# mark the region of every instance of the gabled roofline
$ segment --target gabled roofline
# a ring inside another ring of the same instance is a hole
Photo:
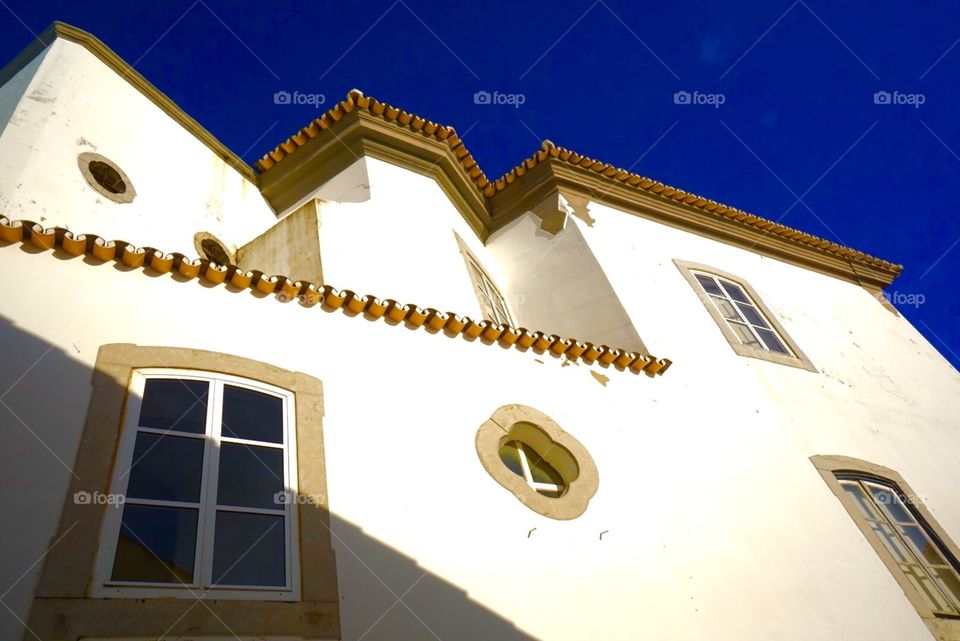
[[[545,141],[541,149],[495,181],[489,181],[452,127],[442,126],[353,90],[323,115],[280,144],[257,162],[262,193],[280,213],[364,154],[434,177],[482,240],[548,196],[558,192],[585,198],[649,219],[874,289],[888,286],[901,272],[902,266],[621,169]]]
[[[195,120],[187,114],[167,96],[128,64],[100,40],[87,32],[62,22],[56,21],[34,40],[15,58],[0,71],[0,85],[4,84],[54,42],[58,38],[73,42],[82,46],[95,56],[170,117],[205,145],[217,156],[240,173],[245,178],[254,184],[258,184],[258,177],[253,168],[244,161]]]

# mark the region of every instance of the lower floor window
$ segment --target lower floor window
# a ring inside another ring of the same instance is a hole
[[[291,591],[295,583],[295,512],[288,498],[295,489],[293,397],[290,392],[261,383],[224,375],[182,370],[136,370],[133,377],[109,505],[98,566],[100,586],[120,594],[139,588],[162,596],[163,590],[194,588],[215,591]]]
[[[911,502],[897,486],[889,481],[851,473],[837,472],[836,477],[843,490],[850,495],[873,534],[883,545],[907,580],[934,613],[960,617],[960,577],[956,561],[911,507]]]

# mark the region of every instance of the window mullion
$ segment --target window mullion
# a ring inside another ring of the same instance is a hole
[[[206,431],[207,441],[204,465],[204,474],[200,521],[202,528],[198,527],[199,546],[198,557],[200,568],[201,587],[208,590],[212,585],[212,568],[213,544],[216,514],[216,500],[218,489],[218,479],[220,443],[220,426],[222,422],[222,400],[223,382],[219,380],[211,380],[210,401],[208,412],[208,422]]]
[[[524,450],[523,447],[518,444],[517,449],[518,455],[524,475],[525,480],[530,486],[534,483],[531,469]]]

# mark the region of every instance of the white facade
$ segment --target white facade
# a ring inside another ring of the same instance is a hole
[[[960,508],[951,479],[960,458],[960,376],[903,317],[890,312],[861,286],[641,217],[588,202],[591,226],[571,215],[551,237],[530,212],[481,242],[434,179],[368,156],[347,171],[367,179],[368,195],[336,201],[321,189],[319,251],[326,283],[360,292],[480,318],[481,311],[455,236],[459,236],[505,293],[518,326],[562,333],[570,323],[563,318],[560,300],[618,300],[618,331],[577,320],[589,341],[593,332],[622,331],[626,321],[652,353],[674,362],[663,376],[649,377],[542,353],[490,346],[197,282],[29,248],[29,244],[0,243],[0,639],[32,638],[24,632],[45,553],[55,541],[89,402],[91,373],[100,347],[112,343],[195,348],[250,358],[324,382],[324,440],[343,639],[875,639],[905,641],[933,637],[870,545],[808,459],[815,454],[851,456],[899,471],[950,537],[960,538]],[[193,234],[206,230],[235,249],[267,230],[277,221],[269,204],[252,184],[82,46],[60,39],[0,91],[0,214],[193,256]],[[498,407],[517,402],[544,411],[587,448],[599,472],[599,488],[582,517],[555,521],[525,507],[480,466],[474,441],[477,429]],[[736,355],[673,261],[700,262],[748,281],[812,362],[817,372]],[[549,262],[587,247],[611,289],[586,297],[581,283],[539,272],[516,252],[527,244]],[[89,149],[107,155],[127,172],[138,193],[132,204],[103,200],[81,177],[76,156]],[[556,306],[556,330],[539,305]]]

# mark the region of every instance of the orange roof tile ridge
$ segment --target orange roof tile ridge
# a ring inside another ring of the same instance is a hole
[[[452,337],[459,335],[468,340],[480,339],[484,344],[536,351],[615,368],[621,370],[653,376],[663,374],[673,362],[668,359],[591,343],[483,320],[476,321],[468,317],[387,299],[359,295],[350,290],[338,290],[329,285],[293,280],[284,275],[268,275],[258,270],[245,271],[234,265],[220,265],[205,259],[192,258],[177,252],[167,253],[152,247],[139,248],[122,240],[107,240],[92,234],[76,234],[63,227],[45,228],[31,220],[12,220],[0,214],[0,242],[27,244],[43,250],[60,250],[71,256],[87,256],[102,262],[115,261],[131,268],[148,269],[161,274],[175,273],[183,280],[199,279],[215,285],[229,285],[233,291],[254,290],[262,294],[273,294],[281,303],[296,300],[306,306],[319,306],[328,311],[340,310],[351,316],[363,315],[372,320],[383,319],[394,326],[402,323],[410,329],[422,328]]]
[[[363,94],[360,90],[354,89],[324,114],[265,154],[254,166],[262,172],[267,171],[352,111],[360,109],[394,124],[447,143],[479,191],[488,199],[507,188],[521,176],[549,158],[594,173],[632,188],[648,192],[760,230],[805,245],[826,251],[849,260],[869,265],[897,275],[903,270],[903,266],[744,211],[640,175],[554,144],[546,139],[535,153],[493,181],[489,180],[453,128],[435,123]]]

